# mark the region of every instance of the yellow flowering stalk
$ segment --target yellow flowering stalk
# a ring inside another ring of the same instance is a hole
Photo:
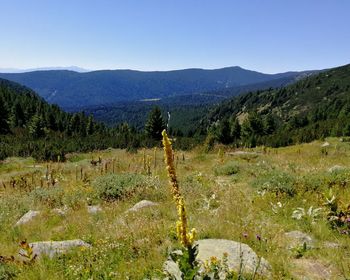
[[[166,167],[168,174],[170,184],[173,197],[175,201],[177,209],[178,216],[178,220],[176,224],[177,235],[182,245],[186,247],[191,247],[194,241],[196,232],[193,228],[189,233],[188,230],[186,213],[183,196],[181,194],[176,175],[176,171],[174,165],[174,161],[173,152],[170,139],[169,139],[165,130],[163,130],[162,134],[163,138],[162,142],[164,147],[165,159]]]

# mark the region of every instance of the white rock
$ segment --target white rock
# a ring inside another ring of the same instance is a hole
[[[246,244],[229,240],[219,239],[202,239],[204,240],[199,240],[194,244],[198,244],[198,254],[196,258],[199,262],[205,263],[206,261],[210,261],[211,257],[215,257],[218,259],[222,260],[224,253],[227,253],[227,264],[230,269],[236,272],[239,272],[241,266],[244,268],[244,273],[253,274],[256,270],[257,274],[269,277],[271,276],[271,268],[268,262],[263,258],[259,258],[253,250]]]
[[[310,249],[314,248],[314,242],[315,242],[313,238],[305,233],[304,233],[300,231],[292,231],[285,233],[285,235],[289,241],[288,244],[288,248],[290,249],[298,247],[302,247],[304,244],[305,243],[307,248]]]
[[[328,172],[340,171],[345,169],[345,167],[338,165],[334,165],[334,166],[328,169]]]
[[[96,206],[87,206],[87,209],[88,213],[92,214],[96,214],[97,213],[102,212],[102,208],[98,205],[94,205]]]
[[[67,214],[68,210],[69,209],[65,206],[62,208],[56,208],[52,209],[52,213],[53,212],[59,215],[63,216]]]
[[[333,242],[331,242],[327,241],[323,243],[323,248],[336,249],[338,249],[342,247],[340,244]]]
[[[326,142],[322,144],[321,147],[326,147],[330,146],[330,143],[328,142]]]
[[[159,204],[151,201],[145,200],[143,200],[137,203],[131,208],[126,212],[135,212],[140,210],[141,209],[149,207],[156,206]]]
[[[36,211],[30,210],[20,218],[15,225],[16,226],[17,226],[28,223],[29,222],[35,217],[40,214],[40,211]]]
[[[77,240],[54,241],[45,241],[30,243],[29,244],[33,251],[33,256],[41,257],[41,256],[45,255],[51,258],[57,255],[63,254],[67,252],[71,249],[77,247],[82,247],[89,248],[92,246],[91,245],[79,239],[75,239]],[[25,253],[22,248],[20,251],[20,255],[25,255]]]
[[[183,273],[181,271],[177,263],[171,260],[167,260],[164,264],[163,269],[164,274],[170,278],[165,278],[168,279],[181,280],[183,279],[182,276]]]

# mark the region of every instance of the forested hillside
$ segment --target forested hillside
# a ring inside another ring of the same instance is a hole
[[[329,136],[350,136],[350,65],[345,65],[306,78],[284,88],[253,92],[248,93],[224,102],[218,106],[202,120],[202,128],[210,126],[210,132],[218,138],[222,143],[234,143],[252,146],[259,144],[278,146],[301,142],[307,142]]]
[[[65,153],[76,151],[85,151],[110,147],[126,147],[131,142],[132,130],[126,125],[121,125],[114,129],[107,129],[104,125],[93,120],[92,116],[87,116],[83,113],[70,114],[62,111],[58,106],[49,104],[39,97],[31,90],[18,84],[6,80],[0,79],[0,159],[10,156],[33,156],[38,159],[55,160],[64,160]]]
[[[92,115],[98,120],[110,126],[126,122],[138,129],[143,129],[147,115],[154,106],[158,106],[162,109],[164,116],[170,111],[171,117],[169,124],[170,129],[185,135],[192,135],[198,126],[199,121],[206,115],[208,111],[214,105],[219,104],[224,100],[237,95],[256,90],[263,90],[271,88],[278,88],[296,82],[289,77],[286,77],[261,83],[232,87],[226,89],[182,95],[173,96],[164,98],[135,101],[125,101],[107,105],[91,106],[79,108]],[[302,78],[313,73],[307,72],[297,77]],[[74,112],[78,109],[74,107],[65,109],[69,111]]]
[[[284,79],[291,81],[300,76],[305,74],[305,72],[291,72],[276,74],[266,74],[248,70],[237,67],[228,67],[226,68],[212,70],[196,69],[190,69],[171,71],[161,71],[147,72],[127,70],[111,70],[95,71],[84,73],[64,70],[42,71],[37,71],[25,73],[0,73],[0,77],[6,79],[17,82],[30,88],[36,92],[48,102],[52,104],[57,104],[64,109],[69,108],[81,108],[85,106],[108,105],[119,102],[133,101],[150,98],[159,98],[204,92],[222,89],[266,82],[275,80]]]

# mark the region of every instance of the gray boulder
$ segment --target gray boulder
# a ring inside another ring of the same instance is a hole
[[[35,255],[39,258],[44,255],[50,257],[48,258],[52,258],[56,255],[60,255],[65,253],[69,251],[70,249],[78,247],[90,248],[92,246],[91,245],[79,239],[75,239],[77,240],[54,241],[45,241],[29,243],[29,246],[32,248],[33,252],[33,256]],[[26,255],[25,251],[22,248],[20,251],[20,255]]]
[[[29,222],[35,217],[40,214],[40,211],[36,211],[30,210],[20,218],[15,225],[16,226],[22,225],[27,223]]]
[[[137,203],[131,208],[126,212],[136,212],[144,208],[153,207],[151,206],[156,206],[159,204],[151,201],[145,200],[143,200]]]
[[[210,261],[211,257],[215,257],[218,259],[222,260],[224,253],[227,253],[227,264],[230,270],[237,272],[239,272],[241,266],[242,267],[243,273],[252,274],[256,271],[256,273],[262,276],[267,277],[271,277],[271,268],[268,262],[263,258],[259,258],[253,250],[246,244],[229,240],[219,239],[202,239],[204,240],[199,240],[194,244],[198,245],[198,250],[197,261],[204,263],[207,261]]]

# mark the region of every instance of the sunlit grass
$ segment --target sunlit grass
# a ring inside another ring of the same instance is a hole
[[[51,212],[55,206],[35,200],[32,193],[16,188],[0,189],[0,225],[1,229],[0,242],[0,251],[2,255],[16,255],[19,248],[18,243],[25,238],[30,242],[49,240],[81,239],[91,244],[94,249],[81,252],[73,251],[64,258],[46,259],[38,260],[34,265],[17,268],[17,279],[42,279],[44,274],[47,279],[86,279],[103,275],[107,279],[139,279],[161,276],[162,265],[171,249],[178,247],[175,226],[177,219],[177,213],[169,190],[162,149],[156,151],[157,165],[151,164],[151,177],[159,179],[159,186],[155,188],[148,188],[143,192],[112,201],[96,199],[92,183],[94,179],[107,173],[130,173],[147,175],[143,166],[143,153],[130,154],[123,150],[113,150],[75,155],[65,163],[50,164],[50,168],[56,170],[58,183],[54,186],[44,184],[45,189],[60,188],[64,190],[62,201],[70,208],[65,216],[60,216]],[[313,236],[320,247],[326,241],[335,242],[341,246],[349,246],[349,236],[343,235],[329,227],[324,213],[316,223],[306,220],[298,220],[291,218],[293,210],[297,208],[322,207],[324,201],[323,192],[328,190],[325,183],[320,184],[316,190],[305,191],[305,183],[298,185],[297,193],[292,197],[282,193],[278,194],[268,192],[258,194],[254,182],[273,171],[285,172],[300,181],[310,177],[313,182],[318,178],[323,179],[329,173],[328,169],[335,165],[350,166],[350,144],[336,138],[326,139],[330,143],[327,156],[321,153],[322,141],[276,149],[268,149],[265,153],[260,149],[256,149],[258,156],[251,159],[228,154],[218,155],[218,149],[206,154],[200,149],[184,153],[186,160],[182,160],[182,152],[174,152],[179,154],[179,161],[175,160],[176,172],[186,203],[186,209],[189,224],[197,229],[197,238],[223,238],[247,243],[260,256],[264,257],[272,266],[274,279],[290,278],[293,268],[290,264],[295,257],[294,253],[287,249],[284,233],[293,230],[300,230]],[[348,264],[349,254],[345,248],[333,249],[325,248],[307,251],[303,258],[317,259],[332,264],[341,279],[350,277],[350,269]],[[21,174],[30,171],[34,163],[32,159],[9,159],[0,165],[0,182],[8,183],[11,178],[8,174]],[[42,211],[39,217],[28,223],[15,229],[14,224],[29,209]],[[159,203],[156,207],[146,208],[134,213],[125,212],[142,198]],[[335,186],[334,191],[344,205],[350,204],[350,189]],[[222,168],[235,161],[235,172],[215,174],[215,169]],[[88,213],[86,208],[89,204],[102,206],[103,212],[92,215]],[[93,167],[89,162],[100,157],[110,164],[105,171],[104,165]],[[144,151],[147,157],[154,158],[154,149]],[[35,163],[43,167],[40,176],[45,176],[46,163]],[[282,204],[276,213],[272,211],[272,205]],[[95,264],[90,267],[79,267],[79,264],[91,264],[95,258]],[[231,151],[228,147],[219,147],[226,152]],[[40,187],[40,182],[38,178],[34,187]],[[80,169],[86,178],[81,179]],[[258,234],[262,240],[257,239]]]

